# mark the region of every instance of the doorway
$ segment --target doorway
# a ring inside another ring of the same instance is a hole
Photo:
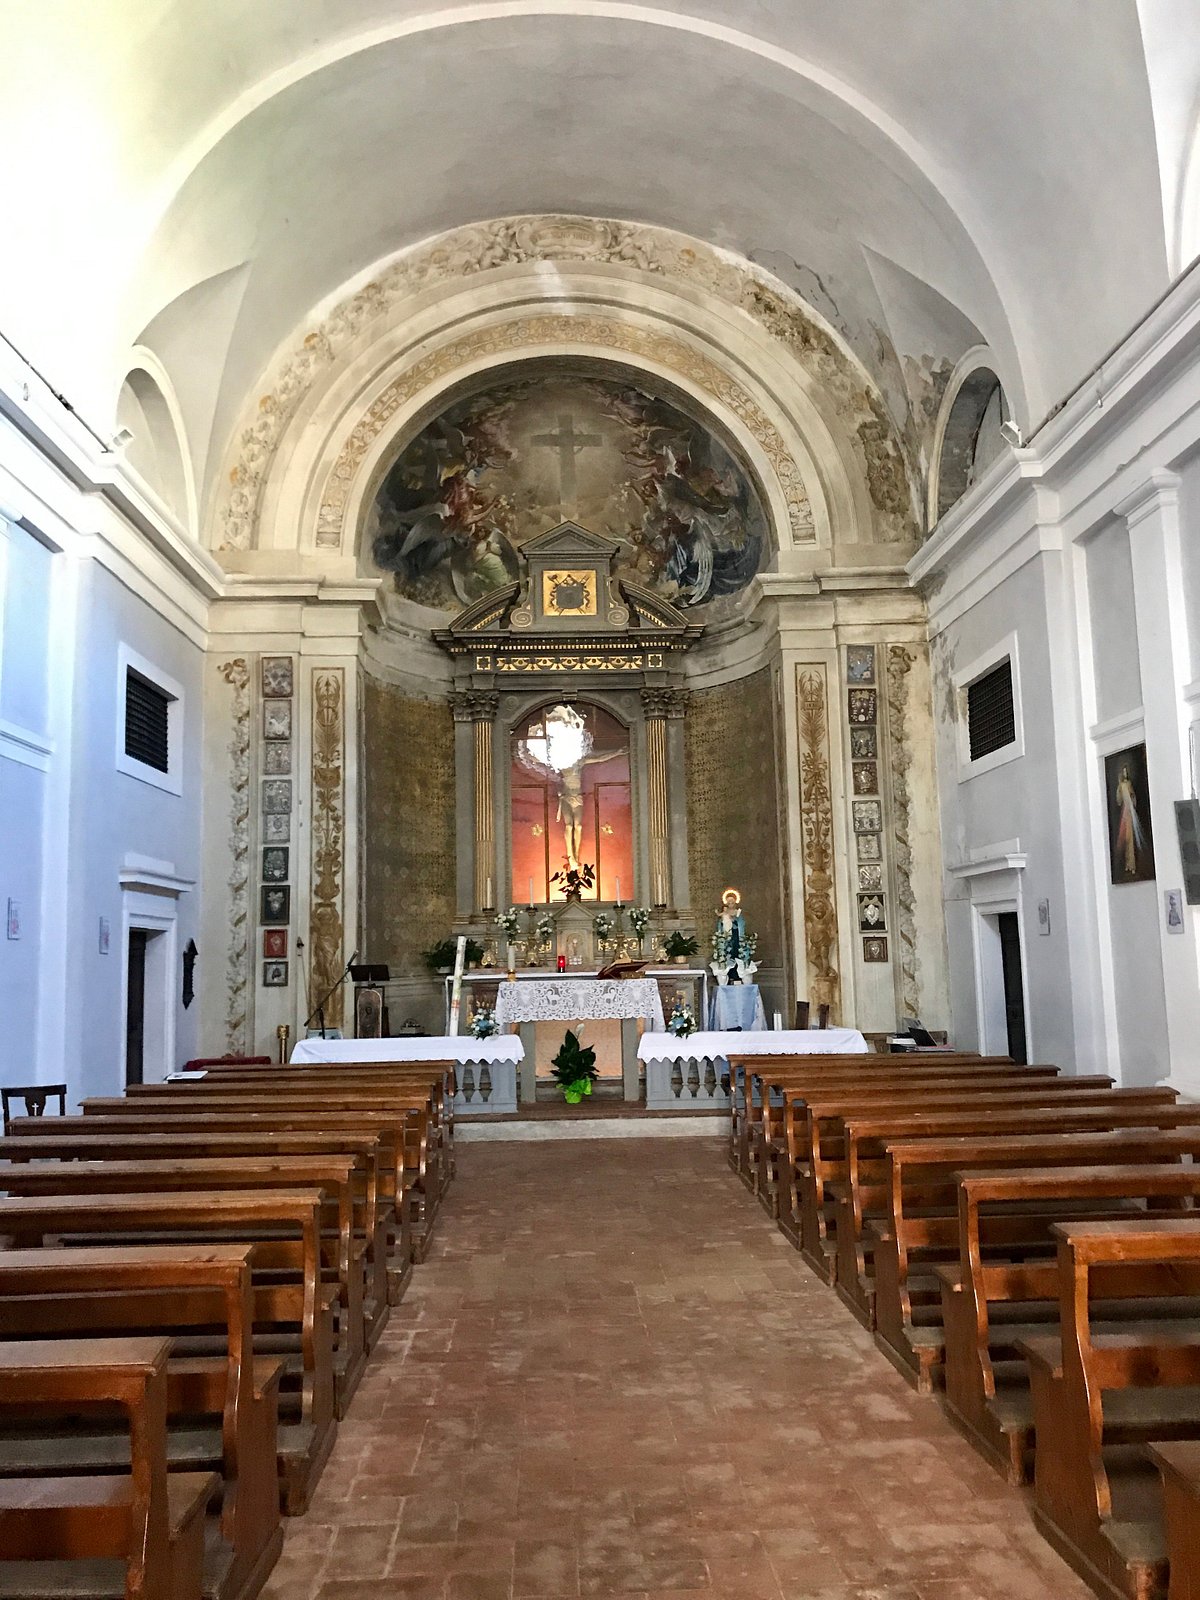
[[[141,1085],[145,1080],[146,974],[146,952],[149,935],[147,930],[132,928],[128,930],[126,992],[126,1085]]]
[[[1027,1049],[1020,930],[1019,919],[1016,912],[1003,912],[997,918],[1001,956],[1005,1022],[1008,1045],[1008,1053],[1015,1063],[1027,1064]]]

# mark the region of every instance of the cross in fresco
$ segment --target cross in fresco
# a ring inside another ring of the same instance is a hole
[[[582,449],[601,446],[604,441],[600,434],[575,433],[574,419],[570,413],[559,414],[557,431],[534,436],[532,440],[533,444],[554,449],[558,452],[560,473],[560,506],[574,508],[577,494],[576,457]]]

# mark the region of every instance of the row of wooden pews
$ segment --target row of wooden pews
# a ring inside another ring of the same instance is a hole
[[[0,1599],[77,1595],[93,1600],[252,1600],[266,1580],[282,1546],[281,1516],[304,1513],[379,1336],[428,1247],[454,1167],[452,1063],[286,1067],[230,1062],[211,1065],[204,1077],[130,1090],[124,1098],[86,1100],[79,1116],[13,1118],[0,1148]]]
[[[1047,1538],[1100,1595],[1116,1600],[1200,1600],[1200,1105],[1183,1104],[1169,1088],[1116,1089],[1107,1077],[1063,1077],[1052,1067],[942,1052],[925,1056],[733,1057],[729,1162],[815,1272],[837,1293],[915,1390],[939,1396],[950,1418],[1011,1484],[1033,1483],[1034,1517]]]

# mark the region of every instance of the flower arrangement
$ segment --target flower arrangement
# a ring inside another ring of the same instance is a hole
[[[534,929],[535,937],[539,946],[549,946],[554,936],[556,924],[554,918],[548,913],[543,913],[536,921]]]
[[[684,1038],[696,1031],[696,1019],[690,1008],[681,1000],[677,999],[674,1004],[667,1022],[667,1031],[678,1038]]]
[[[607,945],[614,930],[615,925],[612,917],[604,912],[599,912],[593,921],[593,927],[597,940],[602,948]]]
[[[636,936],[640,939],[644,934],[646,928],[650,922],[651,912],[648,907],[632,907],[628,912],[630,924]]]
[[[712,936],[712,950],[714,962],[724,967],[729,964],[729,953],[730,937],[727,931],[719,926]]]
[[[457,954],[457,940],[448,937],[421,953],[427,967],[434,972],[446,972],[453,969]],[[465,965],[474,966],[484,958],[484,947],[468,937],[465,949]]]
[[[748,963],[753,961],[756,952],[758,939],[757,934],[746,934],[741,943],[740,959],[744,962]]]
[[[595,870],[593,865],[581,862],[577,867],[573,867],[568,859],[564,858],[563,867],[551,876],[550,883],[562,886],[566,899],[579,901],[583,891],[592,889],[595,882]]]
[[[516,938],[520,931],[520,912],[516,906],[511,906],[507,911],[499,911],[495,919],[496,926],[502,930],[511,939]]]
[[[553,1058],[553,1074],[563,1091],[565,1101],[570,1104],[579,1104],[584,1097],[592,1094],[594,1081],[598,1074],[595,1064],[595,1049],[588,1047],[583,1047],[575,1033],[568,1029],[558,1052]]]
[[[493,1011],[486,1008],[480,1008],[472,1013],[469,1023],[469,1032],[477,1039],[485,1039],[494,1035],[497,1030]]]

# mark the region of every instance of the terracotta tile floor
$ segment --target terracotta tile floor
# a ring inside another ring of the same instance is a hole
[[[390,1324],[354,1402],[309,1515],[288,1523],[284,1553],[265,1593],[269,1600],[538,1600],[607,1595],[735,1600],[1076,1600],[1089,1594],[1034,1531],[1025,1497],[1005,1487],[944,1422],[936,1403],[913,1396],[833,1293],[815,1280],[727,1168],[722,1148],[706,1140],[636,1140],[551,1144],[473,1144],[459,1149],[457,1178],[444,1209],[434,1250]]]

